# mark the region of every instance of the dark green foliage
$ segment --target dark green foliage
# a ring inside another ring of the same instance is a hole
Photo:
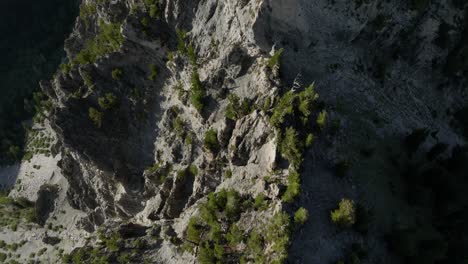
[[[297,224],[301,225],[305,224],[308,219],[309,215],[307,210],[305,208],[301,207],[295,212],[294,217],[294,222]]]
[[[229,218],[235,219],[239,216],[241,207],[240,206],[241,198],[239,194],[235,191],[230,189],[227,193],[226,203],[225,208],[226,216]]]
[[[201,264],[210,264],[217,263],[217,259],[215,255],[215,252],[211,245],[207,242],[206,242],[199,248],[198,259]]]
[[[349,199],[342,199],[339,204],[339,207],[331,212],[331,219],[333,223],[343,228],[350,227],[355,224],[356,220],[356,211],[354,201],[353,201]]]
[[[280,60],[282,55],[284,51],[284,49],[280,48],[282,49],[276,50],[274,54],[268,61],[268,62],[267,66],[272,69],[273,68],[276,66],[278,66],[278,68],[280,64]]]
[[[89,116],[89,117],[96,127],[99,128],[102,126],[103,113],[96,109],[92,107],[90,107],[88,112]]]
[[[264,242],[263,238],[259,233],[254,230],[250,234],[250,236],[247,242],[247,247],[248,251],[257,262],[263,263],[265,260],[264,251],[263,253]]]
[[[295,94],[291,91],[289,91],[281,97],[275,106],[273,113],[270,119],[270,123],[274,126],[276,127],[280,127],[283,123],[285,123],[287,117],[290,116],[294,116],[295,112],[295,108],[294,106],[296,105],[297,95]]]
[[[190,219],[189,222],[186,232],[186,238],[191,242],[197,244],[199,244],[201,239],[201,230],[203,227],[203,226],[199,224],[199,220],[196,218],[194,217]]]
[[[314,139],[314,135],[311,133],[309,133],[306,138],[306,142],[305,145],[306,147],[310,147],[313,143]]]
[[[187,52],[186,43],[185,44],[186,38],[186,31],[179,29],[178,28],[176,32],[177,34],[178,40],[178,44],[177,48],[178,50],[181,54],[185,54]]]
[[[145,5],[148,13],[151,18],[156,18],[161,16],[161,12],[159,0],[145,0]]]
[[[72,67],[73,66],[68,63],[61,63],[59,67],[63,74],[67,74],[71,71]]]
[[[123,37],[121,31],[121,25],[114,23],[106,23],[101,20],[100,25],[99,33],[92,39],[88,40],[85,44],[83,48],[76,56],[73,60],[73,64],[88,64],[93,63],[99,58],[105,55],[110,53],[119,51],[123,42]]]
[[[254,202],[253,207],[258,210],[262,210],[267,208],[268,204],[265,199],[266,199],[266,196],[262,193],[260,193],[260,194],[256,196]]]
[[[189,166],[188,166],[184,169],[181,170],[177,172],[177,177],[180,178],[192,177],[193,178],[197,176],[198,172],[198,168],[194,165],[193,164]]]
[[[293,122],[296,120],[303,124],[307,124],[313,111],[314,111],[316,107],[314,104],[318,99],[318,95],[315,91],[313,83],[303,91],[299,93],[295,93],[291,91],[288,92],[283,95],[276,104],[273,110],[273,113],[270,119],[270,123],[276,127],[280,127],[284,124]]]
[[[186,239],[192,243],[200,245],[199,249],[198,260],[202,263],[211,263],[222,262],[225,257],[224,245],[229,244],[234,246],[242,241],[243,233],[236,225],[230,225],[239,219],[241,207],[242,198],[235,190],[222,190],[217,193],[209,193],[207,202],[200,205],[200,216],[192,217],[189,222],[186,232]],[[228,232],[224,231],[221,226],[228,226]]]
[[[232,171],[231,170],[227,170],[225,173],[225,177],[227,178],[231,178],[232,176]]]
[[[113,79],[116,80],[120,80],[123,74],[122,70],[119,68],[115,68],[112,72],[111,74]]]
[[[103,96],[105,97],[99,97],[98,99],[98,103],[100,107],[104,110],[108,110],[114,108],[117,104],[118,103],[117,98],[113,93],[107,93]]]
[[[152,81],[154,81],[156,79],[157,75],[157,68],[154,64],[150,64],[149,67],[149,72],[148,79]]]
[[[199,78],[199,75],[196,69],[192,73],[191,80],[191,84],[190,97],[192,105],[196,108],[199,113],[202,113],[204,109],[204,103],[206,95],[205,89],[204,88]]]
[[[286,190],[282,197],[282,200],[289,203],[294,201],[294,198],[298,196],[300,193],[300,176],[298,172],[292,171],[288,176],[288,185]]]
[[[317,121],[316,119],[317,125],[318,125],[320,129],[324,129],[326,125],[327,117],[327,112],[325,111],[321,111],[317,117]]]
[[[299,139],[299,135],[297,131],[292,127],[288,127],[285,132],[281,140],[280,146],[280,150],[283,156],[296,168],[300,166],[303,160],[302,154],[304,150],[304,146],[303,142]]]
[[[9,228],[15,232],[21,223],[32,223],[36,222],[36,216],[35,203],[30,201],[25,198],[20,197],[15,199],[8,197],[6,193],[0,193],[0,226]],[[0,240],[0,248],[7,247],[15,250],[19,246],[16,244],[12,244],[8,245]]]
[[[226,117],[234,121],[252,112],[251,102],[246,98],[244,98],[241,102],[239,97],[235,94],[229,94],[228,99],[229,103],[226,109],[226,114],[225,112]]]
[[[219,151],[220,147],[220,145],[217,137],[217,133],[215,130],[211,129],[206,132],[204,142],[204,146],[209,150],[214,153],[216,153]]]
[[[170,173],[172,168],[171,167],[170,165],[163,166],[159,163],[155,163],[152,167],[147,168],[147,172],[148,176],[152,181],[153,182],[157,184],[162,184]]]
[[[192,166],[191,164],[188,168],[189,173],[193,176],[194,176],[194,177],[198,175],[198,168],[197,166],[192,164]]]
[[[140,22],[144,29],[148,28],[150,22],[148,18],[149,17],[143,17],[140,21]]]
[[[112,233],[110,236],[105,238],[104,240],[106,247],[111,251],[115,251],[113,252],[119,251],[120,247],[121,239],[120,235],[117,233]]]
[[[284,212],[280,212],[274,215],[269,224],[266,233],[265,238],[268,242],[273,243],[272,249],[273,253],[271,257],[273,259],[279,263],[283,263],[287,257],[287,251],[290,243],[291,225],[290,218],[288,214]]]
[[[243,231],[235,224],[233,224],[229,230],[229,232],[230,233],[226,234],[226,239],[231,247],[233,247],[242,242],[243,238]]]
[[[172,127],[178,137],[183,139],[185,135],[185,125],[181,118],[182,117],[177,116],[173,121],[172,123]]]
[[[197,58],[193,45],[190,44],[188,47],[187,51],[188,53],[188,57],[191,64],[191,65],[196,66],[197,64]]]

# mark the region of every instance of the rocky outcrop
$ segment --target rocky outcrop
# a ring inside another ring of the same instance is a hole
[[[59,141],[55,148],[61,155],[59,167],[68,184],[54,192],[46,188],[38,193],[42,223],[47,223],[49,213],[61,209],[53,207],[52,193],[64,194],[72,207],[85,213],[73,224],[89,233],[89,241],[83,241],[71,254],[91,263],[102,257],[114,262],[130,257],[130,262],[192,263],[205,257],[221,263],[236,263],[245,260],[250,263],[301,262],[337,262],[347,250],[368,241],[366,259],[370,263],[398,263],[399,256],[390,251],[384,238],[396,219],[387,220],[386,209],[397,215],[400,207],[408,212],[419,211],[404,203],[406,196],[394,190],[395,179],[388,176],[395,169],[403,179],[413,172],[413,168],[427,157],[445,171],[455,155],[462,153],[465,102],[463,68],[446,73],[450,63],[464,64],[455,58],[463,49],[461,33],[465,31],[460,7],[453,4],[413,4],[400,1],[382,3],[292,0],[248,1],[194,1],[178,0],[148,1],[128,0],[106,1],[87,0],[82,3],[82,16],[77,18],[74,32],[67,41],[68,69],[57,73],[53,80],[41,85],[54,103],[49,118]],[[372,208],[380,222],[368,224],[369,232],[341,231],[330,223],[330,212],[343,197],[359,200],[362,212]],[[290,216],[303,205],[315,218],[302,229],[290,225]],[[449,21],[439,21],[431,13],[450,17]],[[412,221],[421,220],[410,213],[404,213]],[[439,31],[432,30],[440,24]]]

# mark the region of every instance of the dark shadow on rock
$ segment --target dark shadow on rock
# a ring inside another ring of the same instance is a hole
[[[36,203],[36,218],[39,225],[43,226],[47,220],[51,212],[53,212],[55,208],[55,201],[58,196],[58,186],[45,184],[41,186],[37,194],[38,197]]]

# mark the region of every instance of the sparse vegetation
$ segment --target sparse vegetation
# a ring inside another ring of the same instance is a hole
[[[235,94],[229,94],[228,99],[229,103],[226,109],[225,116],[230,119],[235,121],[236,120],[252,112],[251,102],[246,98],[244,98],[241,102],[239,97]]]
[[[297,224],[302,225],[306,223],[308,219],[309,215],[307,210],[305,208],[301,207],[295,212],[294,217],[294,222]]]
[[[217,137],[217,133],[215,130],[211,129],[206,132],[204,142],[204,146],[209,150],[214,153],[218,152],[220,147],[219,142]]]
[[[161,16],[161,12],[159,0],[145,0],[145,5],[148,13],[151,18],[156,18]]]
[[[112,93],[106,93],[103,97],[99,97],[98,99],[98,103],[100,107],[104,110],[108,110],[114,108],[117,104],[117,97]]]
[[[92,107],[90,107],[88,112],[89,116],[89,117],[93,123],[97,128],[101,128],[102,124],[103,117],[103,113],[96,109]]]
[[[204,103],[206,95],[206,94],[205,90],[199,78],[199,75],[196,69],[192,72],[191,81],[191,85],[190,96],[192,105],[196,108],[199,113],[202,113],[204,109]]]
[[[326,124],[327,116],[327,112],[325,111],[321,111],[318,116],[317,119],[317,125],[322,129],[324,129]]]
[[[267,226],[260,228],[264,230],[260,232],[253,231],[249,234],[242,230],[236,222],[238,221],[242,211],[250,208],[243,205],[251,199],[243,197],[234,190],[222,190],[217,193],[210,193],[206,202],[200,205],[200,215],[192,217],[186,230],[186,237],[187,243],[183,244],[186,250],[192,250],[193,247],[198,246],[198,261],[201,263],[224,263],[229,259],[238,263],[245,263],[248,259],[254,263],[282,263],[286,258],[290,240],[290,218],[286,213],[281,212],[274,215]],[[238,245],[243,242],[247,245],[246,250],[239,251]],[[268,244],[269,250],[267,256],[264,251]]]
[[[108,23],[101,21],[100,23],[99,32],[94,38],[87,41],[84,45],[82,49],[75,57],[72,61],[73,64],[88,64],[93,63],[99,58],[105,55],[110,53],[119,51],[123,42],[123,37],[121,31],[121,25],[116,23]]]
[[[289,203],[293,201],[300,193],[300,177],[299,173],[293,171],[289,173],[288,178],[288,185],[286,190],[282,197],[282,200]]]
[[[186,31],[185,31],[181,29],[177,29],[176,33],[177,33],[178,40],[178,44],[177,49],[180,54],[184,54],[187,52],[186,43]]]
[[[191,64],[191,65],[196,66],[197,64],[197,58],[193,45],[190,44],[187,49],[188,57]]]
[[[268,61],[268,67],[272,69],[277,66],[279,67],[280,63],[280,60],[282,55],[284,51],[285,50],[281,48],[281,49],[276,50],[274,54]]]
[[[116,80],[120,80],[123,74],[122,70],[119,68],[115,68],[114,71],[113,69],[111,74],[113,79]]]
[[[296,168],[300,166],[303,160],[302,154],[304,150],[304,146],[303,142],[299,140],[299,135],[297,131],[292,127],[287,127],[280,143],[280,150],[283,156]]]
[[[154,64],[150,64],[149,67],[149,72],[148,79],[152,81],[156,81],[155,80],[157,76],[157,68]]]
[[[339,207],[331,212],[331,219],[333,223],[341,227],[350,227],[355,224],[356,220],[356,212],[355,208],[354,201],[353,201],[349,199],[342,199],[339,204]]]

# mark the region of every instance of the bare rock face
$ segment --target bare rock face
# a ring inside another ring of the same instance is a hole
[[[232,163],[237,166],[244,166],[253,158],[248,155],[255,152],[266,143],[267,138],[271,135],[273,130],[270,127],[266,119],[259,116],[259,112],[255,112],[250,115],[238,120],[235,127],[229,144],[229,148],[232,152],[230,154]]]

